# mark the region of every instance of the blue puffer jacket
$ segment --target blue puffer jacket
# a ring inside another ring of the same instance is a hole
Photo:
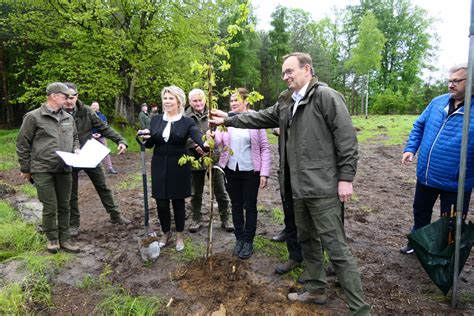
[[[403,152],[410,152],[415,153],[419,150],[417,169],[417,177],[420,182],[428,186],[439,188],[444,190],[456,192],[458,189],[458,182],[460,158],[462,131],[464,116],[464,106],[448,116],[450,94],[446,94],[434,98],[416,121],[415,121],[406,146]],[[471,107],[471,116],[466,171],[465,190],[471,190],[474,186],[474,114]]]

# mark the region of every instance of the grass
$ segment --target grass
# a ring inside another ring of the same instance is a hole
[[[157,314],[165,306],[165,301],[161,298],[157,296],[134,296],[123,289],[116,290],[109,289],[112,291],[104,300],[99,303],[95,309],[95,314],[104,315],[131,315],[152,316]]]
[[[256,236],[254,240],[254,247],[255,251],[261,252],[268,256],[275,257],[282,261],[288,260],[288,253],[286,243],[275,243],[268,239],[261,236]]]
[[[117,126],[113,126],[113,129],[120,134],[125,138],[128,144],[127,152],[138,152],[140,151],[140,147],[135,138],[136,134],[138,130],[135,129],[130,127],[126,127],[125,129],[122,129]],[[109,140],[108,139],[107,143],[113,154],[117,153],[117,146],[113,141]]]
[[[174,247],[163,248],[164,253],[170,253],[172,258],[175,260],[180,261],[188,262],[193,261],[197,259],[205,257],[206,249],[206,241],[202,242],[197,241],[191,237],[187,237],[185,240],[185,247],[183,251],[177,252]]]
[[[4,171],[13,169],[18,167],[18,161],[15,153],[16,151],[16,140],[18,133],[19,129],[14,129],[10,130],[0,130],[0,171]]]
[[[136,296],[132,295],[122,287],[115,285],[110,281],[109,276],[112,272],[110,265],[105,265],[103,270],[99,277],[97,278],[91,275],[86,275],[77,287],[84,290],[89,289],[95,289],[101,292],[104,297],[104,299],[95,307],[94,314],[101,315],[154,315],[158,314],[165,304],[165,300],[157,296]]]
[[[272,133],[272,129],[266,129],[266,132],[268,140],[270,144],[274,144],[274,145],[278,144],[278,136],[277,136]]]
[[[284,223],[284,212],[281,208],[275,207],[272,211],[272,219],[276,224],[283,225]]]
[[[27,252],[36,252],[43,249],[45,242],[44,236],[38,234],[34,226],[23,221],[16,217],[15,212],[5,201],[0,201],[0,262],[11,257],[15,257]]]
[[[28,314],[32,306],[39,307],[49,307],[52,305],[50,284],[47,276],[52,267],[61,267],[73,257],[68,254],[61,253],[54,255],[41,255],[45,242],[45,238],[36,232],[34,225],[28,224],[20,220],[16,215],[14,210],[4,201],[0,201],[0,262],[5,262],[8,260],[18,260],[24,263],[24,266],[28,273],[27,277],[23,281],[10,283],[0,288],[0,312],[7,314]]]
[[[37,198],[37,191],[35,187],[29,183],[21,185],[17,187],[16,188],[16,189],[25,194],[27,197],[32,198]]]
[[[135,174],[131,174],[127,175],[127,177],[119,183],[117,184],[116,188],[120,190],[141,188],[143,185],[142,175],[137,173]],[[151,177],[147,177],[148,186],[149,185],[151,181]]]
[[[357,136],[359,142],[364,143],[375,143],[387,145],[400,145],[405,143],[414,122],[417,117],[416,115],[372,115],[366,120],[364,116],[353,116],[352,119],[354,125],[358,131]]]

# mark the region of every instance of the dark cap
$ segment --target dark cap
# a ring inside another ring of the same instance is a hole
[[[46,89],[46,92],[48,96],[54,93],[61,93],[67,95],[71,95],[75,93],[75,92],[68,88],[64,83],[59,82],[56,82],[49,84]]]

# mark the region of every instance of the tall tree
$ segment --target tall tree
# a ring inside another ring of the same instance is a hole
[[[290,52],[289,39],[290,36],[288,30],[287,14],[288,10],[286,7],[278,6],[275,11],[271,15],[272,18],[271,23],[272,29],[269,33],[270,44],[269,51],[271,55],[271,68],[273,71],[272,78],[272,88],[274,96],[278,96],[279,93],[284,87],[280,77],[281,69],[281,57]]]
[[[370,74],[375,71],[380,69],[381,61],[382,57],[381,52],[384,46],[386,40],[382,32],[377,27],[377,20],[371,12],[367,12],[362,19],[359,29],[358,42],[355,48],[353,49],[351,58],[347,62],[347,67],[353,69],[356,75],[365,77],[365,82],[364,86],[366,95],[365,100],[365,114],[367,119],[369,84]],[[361,98],[361,112],[364,98]]]

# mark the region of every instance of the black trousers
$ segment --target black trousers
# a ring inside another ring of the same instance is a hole
[[[431,220],[433,211],[433,207],[439,196],[440,199],[440,216],[450,213],[452,205],[456,211],[457,199],[457,192],[453,192],[427,186],[417,181],[413,206],[414,220],[414,225],[412,231],[414,231],[431,223]],[[463,215],[467,215],[472,189],[464,192],[463,211]]]
[[[170,200],[168,199],[157,199],[156,201],[157,203],[158,215],[163,232],[166,233],[171,230],[171,225]],[[185,199],[173,199],[172,202],[173,209],[176,229],[177,232],[183,232],[185,224]]]
[[[258,172],[250,171],[234,171],[226,167],[225,170],[226,180],[227,178],[226,187],[231,200],[232,217],[235,229],[234,232],[237,240],[241,240],[247,242],[252,242],[256,234],[257,214],[257,199],[260,181],[260,176]]]

